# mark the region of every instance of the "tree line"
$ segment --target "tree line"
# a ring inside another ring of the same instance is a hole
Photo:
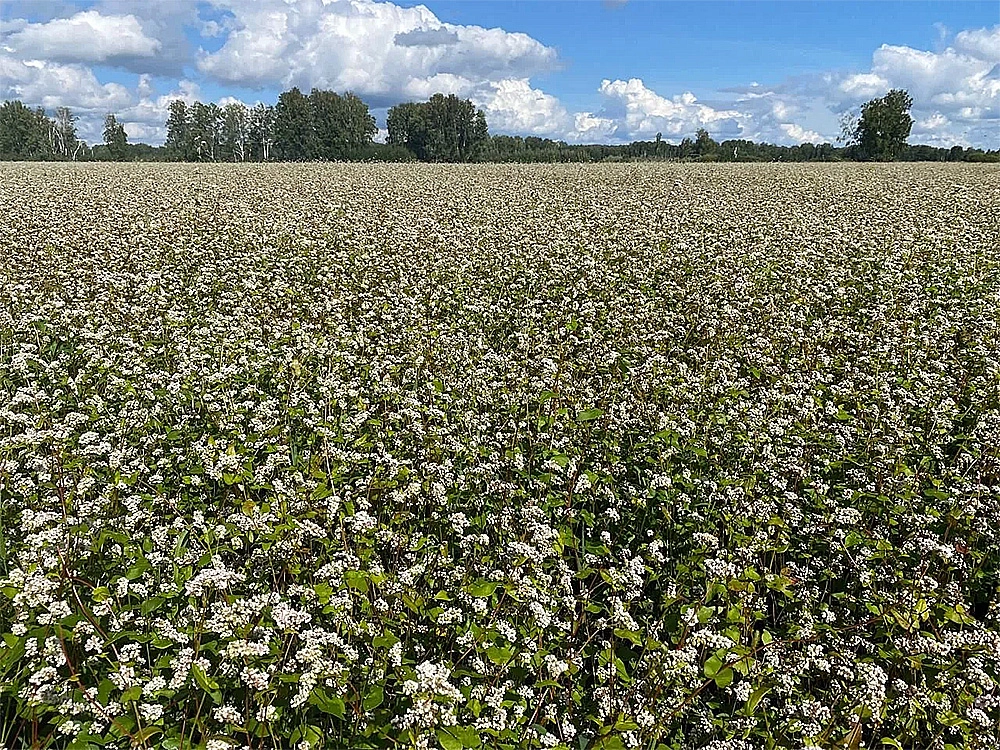
[[[221,107],[214,103],[174,101],[170,104],[166,126],[165,157],[170,160],[187,161],[280,161],[355,160],[368,157],[377,128],[366,104],[353,94],[314,89],[307,95],[295,88],[282,92],[274,106],[261,103],[249,107],[237,101]]]
[[[113,113],[105,117],[102,144],[90,146],[77,137],[75,114],[60,106],[50,118],[42,108],[32,109],[17,100],[0,104],[0,160],[212,161],[217,162],[322,161],[532,162],[584,162],[673,160],[696,161],[1000,161],[1000,150],[987,151],[957,146],[946,148],[907,144],[913,121],[909,114],[913,101],[905,90],[892,90],[885,96],[865,103],[858,114],[843,121],[840,147],[829,143],[782,146],[736,138],[717,143],[704,128],[677,144],[666,143],[658,133],[654,141],[635,141],[626,145],[579,144],[531,136],[490,135],[485,114],[470,101],[437,93],[427,101],[398,104],[388,110],[386,143],[376,143],[377,125],[366,104],[355,95],[313,88],[308,95],[296,88],[281,93],[274,105],[233,102],[224,105],[176,100],[169,105],[164,146],[129,143],[125,128]]]

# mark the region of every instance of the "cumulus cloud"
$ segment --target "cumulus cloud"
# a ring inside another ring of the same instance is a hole
[[[0,99],[19,99],[34,106],[40,106],[51,110],[63,105],[86,112],[102,112],[114,111],[131,103],[132,96],[126,87],[116,83],[101,83],[89,68],[76,64],[64,64],[42,60],[20,60],[8,54],[0,54]]]
[[[885,44],[874,50],[869,70],[826,73],[796,77],[767,87],[757,84],[726,89],[736,96],[735,106],[747,114],[748,138],[788,143],[798,139],[785,125],[797,125],[796,134],[817,133],[826,141],[833,141],[838,133],[835,125],[838,115],[848,110],[856,111],[861,104],[894,88],[906,89],[914,99],[912,114],[916,121],[910,139],[911,143],[923,142],[932,145],[976,145],[988,148],[1000,148],[1000,30],[999,26],[961,31],[948,41],[947,30],[941,28],[942,46],[938,51],[922,50],[906,46]]]
[[[641,79],[633,78],[628,80],[603,80],[599,90],[605,100],[603,116],[616,122],[617,131],[627,138],[649,138],[659,132],[668,137],[676,137],[691,133],[699,128],[705,128],[715,135],[725,137],[738,136],[742,131],[743,113],[732,109],[719,110],[699,102],[693,93],[687,92],[668,98],[662,96],[647,87]]]
[[[885,92],[889,87],[889,82],[876,73],[861,73],[848,76],[839,83],[839,90],[850,97],[866,98],[877,96]]]
[[[397,33],[393,40],[395,45],[403,47],[414,46],[429,46],[450,45],[459,41],[458,35],[455,31],[440,27],[435,29],[415,29],[405,32]]]
[[[959,53],[991,62],[1000,61],[1000,24],[990,29],[986,28],[961,31],[955,36],[954,47]]]
[[[828,140],[814,130],[808,130],[797,124],[793,123],[783,123],[779,126],[788,138],[799,143],[822,143]]]
[[[507,79],[491,84],[486,94],[477,96],[477,104],[483,108],[492,129],[497,132],[552,137],[566,137],[573,126],[571,117],[559,99],[538,89],[532,88],[528,79]]]
[[[492,81],[527,78],[556,67],[556,51],[527,35],[494,28],[444,23],[425,6],[403,7],[390,2],[363,0],[339,2],[264,0],[253,3],[219,0],[215,3],[229,12],[231,30],[218,51],[201,53],[197,66],[203,73],[219,81],[253,87],[293,85],[355,91],[377,107],[422,94],[433,83],[443,93],[469,95],[474,87]]]
[[[1000,25],[952,33],[942,26],[936,51],[886,44],[873,51],[868,69],[827,72],[711,92],[655,91],[640,78],[594,81],[594,105],[576,112],[534,82],[539,75],[559,70],[556,49],[526,34],[442,21],[425,6],[404,7],[387,0],[93,0],[86,9],[62,0],[6,0],[6,16],[0,34],[0,95],[50,109],[65,105],[79,112],[82,127],[99,134],[98,122],[108,110],[118,112],[131,138],[159,140],[170,99],[198,97],[197,82],[272,91],[293,86],[354,91],[378,113],[401,101],[425,99],[438,92],[469,98],[485,110],[492,132],[543,136],[574,142],[624,142],[661,135],[674,143],[704,127],[718,140],[736,137],[787,144],[834,140],[839,133],[838,115],[894,88],[906,88],[914,98],[912,142],[1000,147]],[[119,76],[104,77],[107,66],[140,75],[125,86]],[[156,84],[173,90],[159,95]]]
[[[555,138],[572,142],[625,142],[638,139],[651,139],[660,132],[666,140],[678,141],[703,127],[716,137],[725,138],[737,136],[741,133],[746,114],[732,109],[717,109],[701,102],[689,91],[668,99],[649,88],[640,78],[627,80],[604,80],[598,89],[603,105],[597,112],[569,112],[557,97],[532,87],[528,79],[508,79],[490,84],[488,90],[472,97],[484,109],[493,131]]]
[[[67,18],[57,18],[44,23],[29,23],[19,22],[12,33],[5,35],[3,42],[10,52],[18,56],[57,62],[75,62],[102,63],[116,58],[139,57],[152,57],[160,49],[160,42],[145,33],[138,19],[133,15],[104,15],[95,10],[86,10]]]
[[[841,82],[840,92],[852,95],[845,101],[834,101],[834,105],[856,105],[869,96],[880,96],[891,88],[905,88],[914,99],[913,114],[916,121],[911,140],[943,145],[958,143],[965,145],[977,144],[989,148],[1000,148],[1000,24],[992,28],[970,29],[958,33],[950,44],[936,52],[895,45],[882,45],[873,53],[870,80],[881,85],[851,91],[849,83],[860,76],[847,77]]]

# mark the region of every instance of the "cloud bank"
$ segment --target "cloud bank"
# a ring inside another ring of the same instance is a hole
[[[718,139],[740,137],[786,144],[831,141],[838,135],[838,114],[892,88],[906,88],[915,99],[912,142],[1000,147],[1000,25],[945,35],[938,51],[886,44],[873,51],[868,69],[826,72],[782,81],[736,85],[720,92],[654,91],[642,78],[595,80],[595,109],[573,112],[558,97],[532,83],[542,75],[558,75],[563,65],[555,48],[525,33],[445,22],[424,6],[409,7],[371,0],[102,0],[86,8],[57,2],[31,5],[36,15],[48,8],[47,19],[4,18],[0,33],[0,98],[18,98],[35,107],[70,106],[80,117],[81,135],[96,141],[104,113],[117,112],[132,140],[162,141],[166,107],[173,98],[195,99],[205,90],[223,91],[234,86],[260,92],[260,98],[272,99],[275,91],[292,86],[354,91],[378,111],[401,101],[422,99],[439,92],[468,97],[485,110],[492,132],[542,136],[577,142],[623,142],[661,136],[673,143],[703,127]],[[134,83],[106,74],[109,69],[133,74]]]

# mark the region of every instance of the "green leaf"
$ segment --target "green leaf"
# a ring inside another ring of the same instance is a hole
[[[345,703],[339,696],[330,696],[321,688],[314,688],[309,698],[309,703],[316,706],[321,711],[333,715],[341,719],[345,718]]]
[[[210,693],[219,689],[218,683],[214,680],[208,677],[202,668],[197,663],[191,666],[191,672],[196,682],[205,692]]]
[[[507,664],[511,659],[513,655],[512,649],[505,647],[492,646],[487,649],[487,657],[494,663],[500,665]]]
[[[151,567],[148,561],[144,558],[139,558],[126,572],[125,577],[130,581],[138,578],[147,570]]]
[[[136,743],[144,743],[150,739],[153,736],[157,734],[162,733],[162,729],[160,727],[152,726],[147,726],[133,734],[135,744]]]
[[[720,657],[713,655],[704,663],[704,673],[707,678],[715,678],[716,676],[723,667],[725,663]]]
[[[367,711],[372,711],[383,703],[384,697],[384,688],[380,685],[376,685],[368,692],[363,701],[363,708]]]
[[[328,603],[333,593],[334,589],[327,582],[321,582],[314,585],[314,590],[317,596],[319,603],[324,605]]]
[[[391,631],[385,630],[383,634],[373,638],[372,645],[376,648],[390,648],[400,641]]]
[[[633,631],[622,629],[615,629],[614,632],[615,636],[628,640],[637,646],[641,646],[643,642],[640,634]]]
[[[101,705],[107,705],[110,694],[115,689],[115,685],[110,680],[105,679],[98,685],[98,700]]]
[[[344,580],[349,587],[362,592],[368,592],[368,582],[367,575],[362,571],[348,570],[343,575]]]
[[[734,671],[730,668],[725,668],[717,673],[714,678],[717,687],[724,688],[731,684],[734,678]]]
[[[763,698],[772,688],[771,686],[762,685],[753,691],[749,697],[745,709],[745,713],[750,716],[753,713],[757,706]]]
[[[478,747],[483,743],[477,731],[471,727],[454,726],[449,728],[450,732],[461,741],[463,747],[470,748]]]
[[[438,740],[444,750],[462,750],[464,746],[462,742],[456,737],[444,730],[437,730],[437,736]]]
[[[482,581],[471,585],[468,590],[468,592],[471,596],[479,598],[489,598],[496,590],[500,584],[496,582]]]
[[[591,408],[578,413],[577,417],[577,421],[582,422],[592,421],[600,417],[604,413],[603,409],[597,408]]]

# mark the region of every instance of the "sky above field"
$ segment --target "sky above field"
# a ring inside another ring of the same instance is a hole
[[[382,128],[388,106],[442,92],[469,98],[486,111],[491,132],[544,136],[573,142],[614,143],[661,137],[675,143],[704,126],[717,140],[736,137],[776,143],[833,142],[840,132],[839,115],[892,88],[906,88],[914,98],[912,143],[1000,148],[1000,4],[995,2],[650,2],[637,0],[376,2],[372,0],[0,0],[0,97],[45,107],[70,106],[80,119],[80,136],[97,142],[105,113],[116,112],[132,141],[163,142],[167,106],[171,100],[274,102],[282,88],[351,90],[367,101]]]

